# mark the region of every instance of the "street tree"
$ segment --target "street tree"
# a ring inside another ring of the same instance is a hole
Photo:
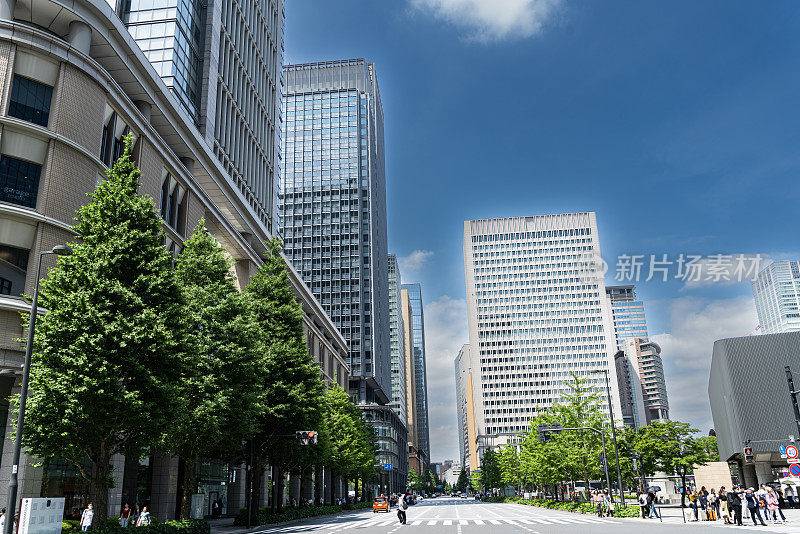
[[[180,457],[183,464],[182,468],[180,517],[189,519],[192,493],[196,493],[195,464],[201,456],[215,455],[229,457],[241,450],[241,443],[252,435],[254,419],[259,412],[260,363],[255,352],[257,332],[248,312],[243,295],[237,290],[231,270],[232,263],[219,243],[208,233],[204,221],[200,221],[177,261],[176,274],[186,297],[186,316],[190,327],[187,375],[175,392],[183,401],[183,409],[174,415],[167,437],[166,449]]]
[[[269,242],[260,268],[244,291],[257,329],[258,344],[256,349],[262,367],[259,403],[262,411],[255,420],[256,430],[252,445],[254,451],[252,507],[255,511],[263,493],[262,483],[264,467],[268,462],[272,467],[274,484],[272,507],[281,509],[284,486],[284,475],[308,460],[313,451],[310,445],[304,451],[294,438],[295,432],[301,430],[317,430],[322,424],[324,389],[318,364],[311,358],[304,339],[301,307],[291,287],[279,240]]]
[[[186,375],[187,330],[184,318],[185,299],[171,266],[172,256],[163,248],[161,222],[152,198],[138,194],[139,172],[132,158],[133,137],[126,137],[124,151],[91,195],[91,201],[77,212],[72,256],[62,256],[41,285],[40,302],[48,311],[38,322],[34,342],[30,384],[23,441],[32,455],[48,461],[67,461],[89,485],[95,510],[93,525],[105,525],[113,473],[111,459],[117,453],[136,460],[161,443],[174,417],[185,409],[181,395],[175,395]]]
[[[487,491],[490,490],[501,487],[502,483],[502,479],[500,466],[496,452],[490,448],[485,451],[481,461],[481,474],[483,486]]]
[[[710,460],[707,450],[699,440],[693,436],[698,432],[687,423],[675,421],[654,422],[640,430],[635,440],[635,450],[646,458],[646,465],[656,465],[663,471],[676,473],[681,478],[682,492],[682,506],[685,506],[686,484],[686,479],[694,467],[704,465]]]
[[[466,470],[463,466],[460,472],[456,483],[455,490],[461,492],[466,492],[469,482],[469,477],[467,474]]]

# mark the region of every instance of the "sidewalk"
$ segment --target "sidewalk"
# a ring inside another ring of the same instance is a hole
[[[687,525],[713,526],[726,526],[722,517],[716,521],[694,521],[694,514],[692,509],[687,507],[682,509],[679,505],[664,505],[657,508],[658,512],[662,515],[662,519],[624,518],[619,518],[627,521],[650,522],[676,524],[683,524],[685,515],[685,521]],[[773,524],[771,520],[764,519],[770,532],[800,532],[800,509],[786,509],[782,509],[787,521],[780,524]],[[753,526],[752,519],[748,516],[743,518],[743,526]],[[765,528],[760,526],[759,522],[759,528]]]

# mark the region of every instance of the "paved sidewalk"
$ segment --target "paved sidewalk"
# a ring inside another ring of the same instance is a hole
[[[721,518],[716,521],[694,521],[694,514],[691,508],[682,509],[679,505],[658,506],[658,511],[662,515],[662,519],[625,518],[620,520],[630,521],[672,524],[683,524],[685,520],[687,526],[709,526],[728,527]],[[749,527],[768,532],[785,533],[800,533],[800,509],[782,509],[787,521],[783,523],[775,524],[770,520],[765,519],[766,527],[759,525],[755,527],[750,516],[743,517],[743,528]]]
[[[360,510],[345,510],[330,514],[320,515],[307,518],[298,519],[280,523],[274,523],[266,525],[255,525],[250,528],[238,526],[234,526],[234,518],[227,518],[213,519],[208,521],[211,528],[211,534],[243,534],[251,532],[258,532],[283,525],[289,525],[301,522],[336,517],[340,517],[359,514],[366,512],[372,512],[371,509],[362,509]]]

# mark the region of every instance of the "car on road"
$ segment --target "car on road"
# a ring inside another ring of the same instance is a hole
[[[381,496],[376,498],[373,502],[373,513],[382,512],[380,511],[386,512],[390,512],[390,507],[389,502],[386,498]]]

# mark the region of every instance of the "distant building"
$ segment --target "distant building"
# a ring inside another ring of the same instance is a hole
[[[476,427],[473,370],[473,364],[469,344],[465,344],[460,350],[454,362],[455,370],[457,414],[458,420],[459,442],[461,465],[469,467],[473,471],[478,468],[477,439],[477,431]]]
[[[612,314],[617,351],[615,361],[623,420],[625,425],[633,427],[641,427],[653,421],[668,421],[668,401],[660,346],[653,342],[649,341],[645,314],[644,303],[636,298],[634,285],[606,286],[606,297],[609,301]]]
[[[762,270],[752,284],[757,313],[762,333],[767,334],[796,331],[800,331],[800,260],[785,260],[772,263]]]
[[[614,355],[617,350],[610,308],[603,277],[595,266],[601,252],[595,212],[573,213],[465,221],[463,242],[472,378],[471,386],[475,394],[475,424],[477,456],[481,457],[484,450],[517,441],[531,419],[560,400],[574,372],[599,394],[604,411],[611,402],[617,417],[621,419]],[[607,393],[604,376],[594,371],[608,371],[611,387],[611,399]],[[463,396],[466,387],[456,393]]]
[[[787,467],[787,460],[780,458],[779,445],[789,445],[790,437],[799,438],[784,367],[790,366],[795,376],[795,388],[800,387],[800,332],[759,335],[718,340],[714,343],[708,392],[721,460],[736,465],[740,483],[751,486],[776,480],[776,474]],[[742,452],[748,441],[754,455],[754,463],[746,463]]]
[[[411,347],[413,352],[414,378],[414,397],[416,416],[416,427],[417,447],[420,453],[424,455],[423,469],[429,468],[430,456],[426,363],[426,355],[423,302],[421,284],[403,284],[401,288],[407,292],[411,309]]]
[[[391,400],[389,404],[395,411],[405,426],[407,424],[408,418],[406,392],[407,388],[407,379],[405,361],[405,339],[403,321],[401,295],[401,275],[395,254],[388,254],[389,306],[390,346],[391,362]]]

